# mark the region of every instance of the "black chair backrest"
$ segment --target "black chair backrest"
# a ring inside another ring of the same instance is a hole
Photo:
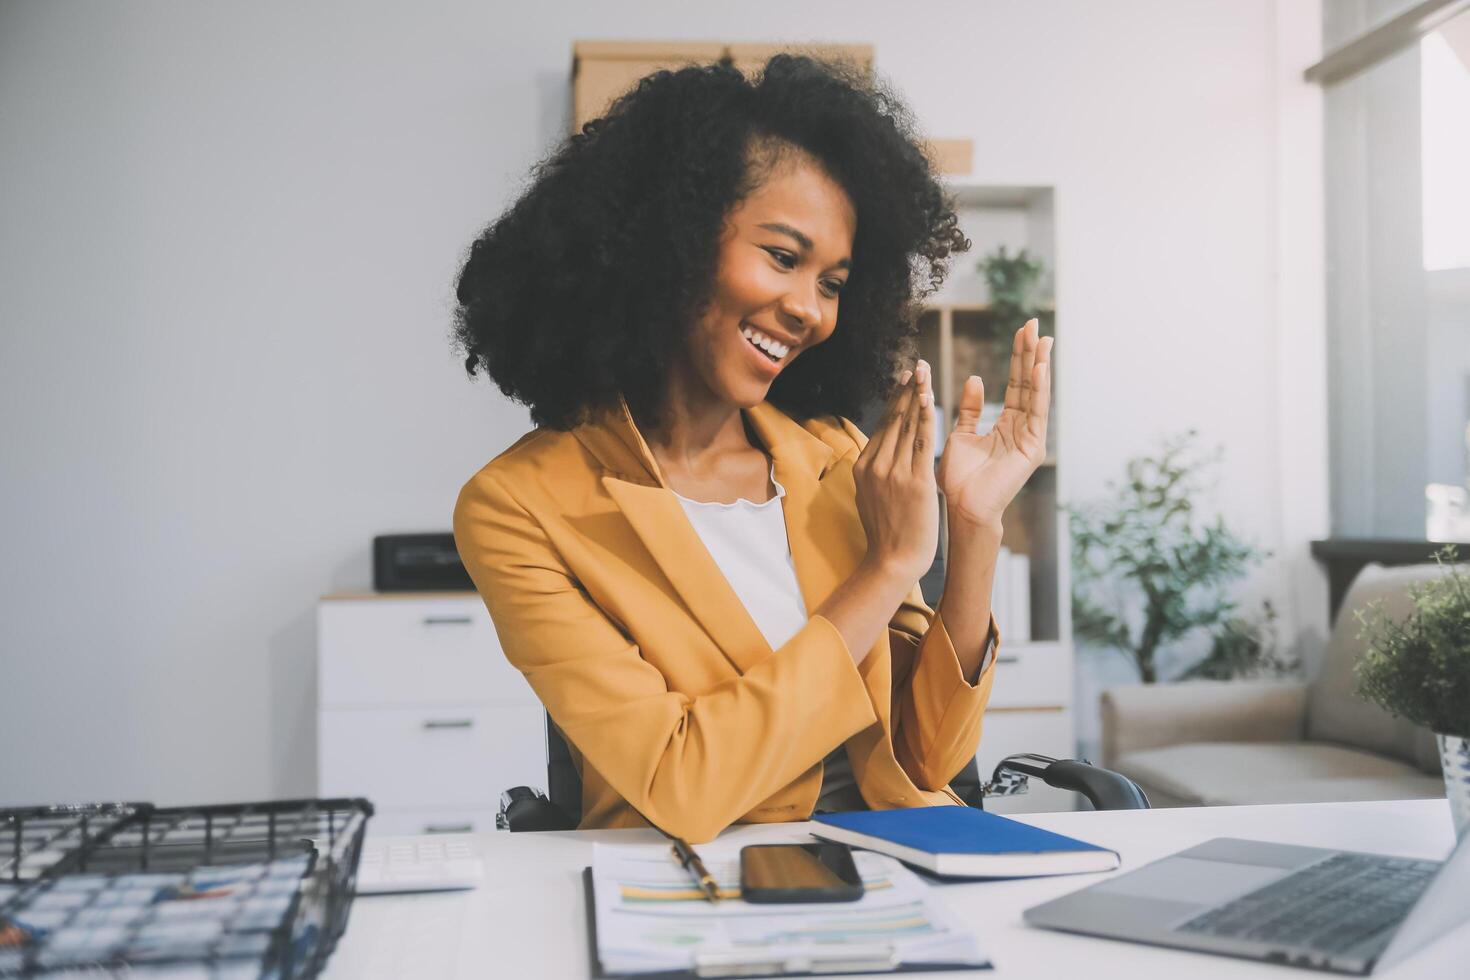
[[[565,740],[547,714],[546,725],[548,796],[550,802],[566,813],[574,825],[580,822],[582,807],[582,786],[580,777],[574,765]]]

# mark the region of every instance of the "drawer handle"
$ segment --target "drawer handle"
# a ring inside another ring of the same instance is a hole
[[[432,834],[471,833],[474,828],[472,823],[463,823],[461,824],[425,824],[423,833]]]
[[[1004,655],[997,657],[997,664],[1019,663],[1020,657],[1017,655]]]
[[[431,719],[424,722],[423,727],[427,730],[460,729],[467,729],[473,727],[473,719]]]
[[[472,617],[468,616],[425,616],[422,621],[423,626],[450,625],[472,625],[473,621]]]

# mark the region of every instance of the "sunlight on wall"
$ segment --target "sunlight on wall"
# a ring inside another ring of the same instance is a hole
[[[1426,272],[1470,266],[1470,70],[1440,32],[1434,32],[1421,40],[1422,90],[1423,259]]]

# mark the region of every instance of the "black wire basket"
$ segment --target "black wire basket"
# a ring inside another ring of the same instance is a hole
[[[145,976],[192,965],[202,977],[294,980],[319,974],[347,925],[370,804],[363,799],[307,799],[160,809],[144,802],[0,809],[0,977],[28,977],[79,971]]]

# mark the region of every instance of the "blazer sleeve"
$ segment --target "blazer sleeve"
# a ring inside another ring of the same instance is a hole
[[[853,734],[878,721],[860,675],[836,626],[816,615],[793,638],[747,672],[697,696],[670,690],[663,675],[640,655],[639,647],[584,591],[537,520],[490,471],[482,471],[461,492],[453,519],[458,551],[490,613],[507,659],[521,670],[554,721],[608,784],[653,825],[693,842],[707,841],[792,781]]]
[[[964,677],[962,667],[940,615],[929,610],[916,586],[890,624],[889,639],[895,667],[892,720],[895,754],[900,764],[919,788],[932,791],[942,788],[975,756],[981,735],[983,715],[991,693],[1000,638],[993,614],[989,625],[989,660],[973,685]],[[906,676],[899,678],[897,668],[901,662],[906,665]],[[912,632],[922,622],[920,633]]]
[[[889,644],[893,668],[891,722],[896,757],[904,770],[920,789],[935,791],[945,787],[976,753],[981,734],[983,714],[989,700],[1001,638],[993,612],[990,621],[982,672],[973,684],[968,681],[941,617],[927,606],[916,583],[889,623]],[[838,420],[859,453],[868,438],[847,419]]]

